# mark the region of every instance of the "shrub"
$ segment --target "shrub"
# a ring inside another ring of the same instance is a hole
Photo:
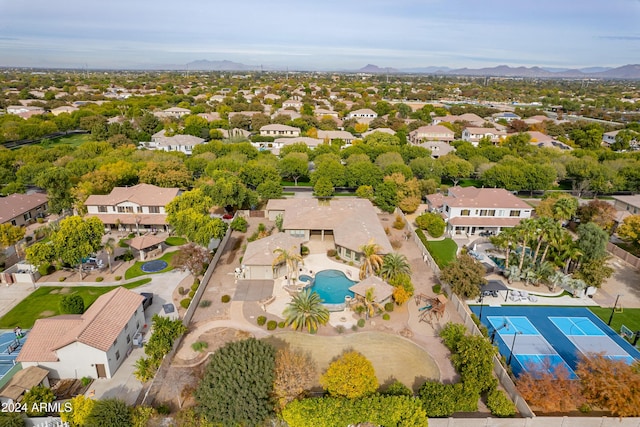
[[[248,223],[246,219],[242,217],[238,216],[234,218],[230,224],[230,228],[235,231],[243,232],[243,233],[247,231],[248,225]]]
[[[392,227],[398,230],[402,230],[405,226],[405,222],[401,215],[396,215],[395,220]]]
[[[27,236],[26,235],[25,239],[27,243],[31,242],[33,240],[33,236],[29,236],[31,235]]]
[[[345,327],[343,325],[339,325],[335,327],[337,333],[341,334],[345,332]]]
[[[119,276],[115,276],[114,278],[117,282],[118,281],[122,279],[122,276],[118,275]]]
[[[171,413],[170,408],[169,406],[165,404],[160,404],[162,405],[158,405],[156,408],[157,413],[161,415],[167,415]]]
[[[390,315],[388,313],[384,313],[382,316],[382,319],[386,321],[389,320],[390,320]]]
[[[44,219],[40,217],[39,217],[36,219],[37,223],[41,224],[44,223]]]
[[[276,329],[277,327],[277,322],[274,320],[269,320],[267,323],[267,329],[271,331]]]
[[[96,282],[100,282],[104,281],[104,278],[102,276],[98,276],[97,278],[96,276]]]
[[[390,235],[391,233],[390,229],[387,225],[385,228],[384,226],[384,230],[387,235]]]
[[[514,404],[506,395],[502,390],[494,389],[489,392],[487,396],[487,406],[490,410],[492,415],[499,417],[509,417],[515,415],[516,409]]]
[[[385,311],[388,312],[393,312],[394,308],[394,303],[392,302],[387,302],[384,306]]]
[[[87,387],[93,380],[92,378],[88,377],[83,377],[81,380],[81,384],[83,387]]]
[[[189,290],[188,296],[189,298],[193,298],[196,292],[195,290],[191,290],[190,292]]]
[[[186,295],[187,292],[184,287],[180,286],[178,290],[179,294],[182,296]]]
[[[363,319],[359,319],[357,323],[357,326],[361,328],[365,326],[365,320]]]
[[[58,281],[60,282],[64,282],[66,279],[66,277],[64,276],[60,276],[62,277],[59,277]]]
[[[190,304],[192,299],[190,298],[185,298],[180,301],[180,303],[181,307],[185,309],[189,309],[188,308]]]
[[[278,327],[282,329],[283,327],[284,329],[286,325],[285,321],[281,321],[278,323]]]
[[[447,348],[452,351],[456,350],[457,345],[461,339],[465,336],[467,331],[465,326],[463,324],[455,323],[448,322],[442,329],[439,334]]]
[[[80,314],[84,313],[85,308],[83,298],[79,295],[64,295],[61,300],[59,307],[61,314]]]
[[[225,295],[227,294],[223,295],[222,294],[221,301],[222,303],[226,303],[230,302],[231,298],[230,295]]]
[[[456,404],[458,400],[459,391],[462,387],[462,383],[452,384],[444,384],[437,382],[433,382],[427,381],[420,389],[419,396],[428,417],[447,417],[453,414],[456,410]]]
[[[193,284],[192,284],[190,289],[194,291],[197,290],[200,284],[199,280],[197,279],[196,279]]]
[[[334,249],[331,249],[327,250],[327,256],[330,257],[335,257],[337,255],[337,251]]]
[[[259,326],[263,326],[265,324],[267,320],[265,316],[259,316],[257,319],[257,323]]]
[[[208,348],[208,343],[203,341],[196,341],[198,342],[194,342],[191,346],[194,351],[201,352]]]
[[[300,249],[301,255],[304,256],[309,255],[310,251],[309,247],[302,245]]]
[[[354,332],[358,331],[358,326],[354,324],[354,326],[353,324],[351,328]]]
[[[441,293],[442,291],[442,289],[441,284],[437,284],[432,287],[432,290],[436,295]]]
[[[50,274],[54,272],[55,271],[55,267],[49,263],[45,263],[38,267],[38,271],[41,276],[45,276]]]
[[[413,391],[408,387],[401,382],[396,380],[392,383],[391,383],[383,393],[384,395],[403,396],[413,396]]]
[[[426,212],[416,218],[416,224],[422,229],[426,230],[433,238],[437,238],[441,237],[444,233],[446,225],[443,219],[439,214],[430,212]]]
[[[202,300],[199,304],[199,305],[201,308],[205,308],[211,306],[212,302],[209,300]]]

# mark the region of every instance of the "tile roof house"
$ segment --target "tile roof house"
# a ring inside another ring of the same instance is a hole
[[[374,111],[370,109],[364,108],[366,109],[360,109],[349,112],[347,116],[349,118],[354,118],[358,119],[361,118],[374,119],[378,117],[378,114]]]
[[[191,112],[189,109],[178,107],[173,107],[163,110],[164,116],[179,118],[183,117],[183,116],[191,114]]]
[[[440,141],[427,141],[414,145],[425,148],[431,151],[431,158],[438,158],[440,157],[456,151],[455,147],[446,142]]]
[[[178,134],[171,136],[166,136],[166,130],[163,129],[151,136],[151,141],[143,143],[143,146],[149,149],[167,151],[178,151],[188,155],[192,154],[193,148],[197,145],[204,143],[205,139],[191,135]]]
[[[557,148],[561,150],[573,150],[572,147],[550,136],[545,134],[538,131],[528,131],[527,133],[531,136],[530,143],[539,147],[552,148]]]
[[[447,127],[440,125],[432,125],[428,126],[423,126],[411,131],[408,135],[408,141],[414,144],[418,144],[427,140],[432,140],[450,142],[455,139],[455,133]]]
[[[83,314],[73,315],[62,315],[36,320],[16,360],[24,367],[37,366],[47,369],[53,378],[111,378],[127,356],[133,347],[132,340],[135,334],[141,331],[145,324],[142,296],[123,287],[119,287],[99,297]]]
[[[300,128],[279,124],[271,124],[260,127],[260,136],[289,137],[296,137],[300,136]]]
[[[477,127],[465,127],[462,132],[462,140],[466,141],[471,142],[473,146],[477,147],[481,139],[485,138],[489,138],[494,145],[500,143],[507,135],[506,131],[493,128]]]
[[[381,247],[380,254],[386,254],[393,251],[392,247],[373,206],[369,200],[356,198],[345,198],[326,201],[314,199],[309,199],[303,203],[298,199],[271,199],[267,204],[266,210],[270,220],[275,220],[278,214],[283,214],[283,231],[292,236],[302,238],[304,242],[314,239],[322,240],[333,239],[338,255],[345,260],[359,263],[362,255],[359,248],[372,240]]]
[[[28,194],[19,194],[15,193],[5,197],[0,197],[0,224],[9,223],[15,226],[24,226],[29,224],[39,217],[43,217],[46,214],[48,198],[45,194],[38,193]]]
[[[333,130],[317,130],[317,138],[330,143],[331,142],[338,139],[342,140],[346,144],[350,144],[356,139],[351,133],[347,131]]]
[[[165,206],[181,193],[179,188],[164,188],[149,184],[140,184],[130,187],[116,187],[107,195],[90,195],[85,202],[88,216],[94,216],[99,218],[107,228],[117,230],[123,228],[133,232],[143,229],[150,230],[163,230],[167,229]]]
[[[273,263],[277,256],[274,252],[277,249],[284,249],[292,253],[300,254],[300,248],[303,241],[302,237],[293,236],[287,233],[281,232],[248,243],[242,259],[242,272],[240,278],[250,280],[271,280],[286,274],[288,268],[283,264],[273,266]]]
[[[435,125],[444,122],[452,123],[457,122],[465,122],[472,126],[478,127],[482,127],[486,120],[479,116],[473,113],[465,113],[461,115],[451,115],[439,117],[434,117],[432,123]]]
[[[486,231],[497,234],[504,228],[510,228],[516,226],[523,219],[530,218],[533,208],[505,189],[497,188],[489,188],[461,187],[457,186],[449,188],[447,197],[439,193],[427,196],[427,203],[430,211],[440,212],[447,223],[447,231],[450,235],[461,234],[474,235],[482,231]]]

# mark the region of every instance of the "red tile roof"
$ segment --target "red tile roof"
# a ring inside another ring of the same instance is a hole
[[[0,197],[0,224],[5,223],[16,217],[21,215],[46,203],[48,199],[45,194],[35,193],[33,194],[12,194],[6,197]]]

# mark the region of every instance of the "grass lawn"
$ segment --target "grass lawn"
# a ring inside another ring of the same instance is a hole
[[[89,134],[75,134],[73,135],[57,138],[43,144],[39,144],[44,147],[50,147],[60,145],[67,145],[73,147],[77,147],[88,141],[92,141],[95,139]]]
[[[168,246],[179,246],[183,245],[187,243],[187,241],[184,237],[171,236],[166,239],[165,242]]]
[[[125,279],[130,279],[144,275],[148,274],[152,274],[163,273],[172,270],[171,260],[177,252],[170,252],[166,253],[161,257],[157,260],[162,260],[168,263],[166,268],[157,272],[153,273],[148,273],[144,272],[141,268],[147,261],[138,261],[125,272]]]
[[[455,260],[458,247],[454,240],[448,238],[443,239],[445,240],[437,241],[427,241],[426,246],[430,253],[433,257],[438,266],[441,268],[447,265],[451,262]]]
[[[622,312],[615,312],[611,325],[612,329],[619,333],[621,325],[623,324],[634,332],[640,330],[640,308],[624,308]],[[608,307],[590,307],[590,310],[606,323],[608,322],[610,315],[611,317],[612,308]]]
[[[118,287],[116,286],[95,287],[91,286],[61,287],[44,286],[39,288],[18,304],[4,316],[0,320],[0,328],[7,329],[11,329],[17,326],[24,328],[31,328],[37,319],[42,318],[49,317],[60,314],[59,307],[60,302],[65,295],[79,295],[84,299],[85,308],[87,308],[100,296]],[[125,288],[130,289],[143,285],[151,281],[148,277],[128,284],[124,285]]]

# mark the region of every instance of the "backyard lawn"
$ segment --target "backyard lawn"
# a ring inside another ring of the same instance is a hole
[[[168,246],[179,246],[183,245],[187,243],[187,241],[184,237],[171,236],[166,239],[165,242]]]
[[[31,328],[37,319],[49,317],[60,314],[59,305],[64,295],[79,295],[83,298],[86,309],[100,296],[118,287],[119,286],[110,286],[96,287],[92,286],[62,287],[42,286],[35,291],[18,304],[4,316],[0,320],[0,328],[5,329],[12,329],[17,326],[27,329]],[[129,290],[150,282],[152,279],[146,278],[122,286]]]
[[[45,147],[50,147],[60,145],[65,145],[73,147],[77,147],[83,144],[84,142],[93,141],[95,140],[91,134],[77,134],[58,138],[39,144]]]
[[[430,253],[433,257],[437,265],[441,268],[447,265],[451,262],[455,260],[458,247],[454,240],[448,238],[443,239],[445,240],[437,241],[427,241],[426,246]]]
[[[144,275],[148,274],[152,274],[163,273],[172,270],[171,260],[178,251],[165,253],[162,257],[155,259],[158,260],[162,260],[167,263],[167,267],[162,270],[156,272],[150,273],[145,272],[141,270],[142,265],[149,261],[138,261],[125,272],[125,279],[130,279]]]
[[[640,308],[624,308],[622,312],[615,312],[611,325],[613,330],[619,333],[621,325],[623,324],[634,332],[640,330]],[[608,307],[590,307],[590,310],[606,323],[608,322],[610,315],[611,317],[612,308]]]

